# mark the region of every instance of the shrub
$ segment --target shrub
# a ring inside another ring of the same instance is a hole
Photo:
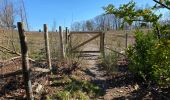
[[[169,85],[170,79],[170,50],[168,42],[170,40],[164,39],[166,38],[157,39],[153,32],[145,34],[143,32],[137,31],[135,34],[135,36],[136,42],[134,46],[130,46],[127,51],[128,58],[130,62],[129,65],[129,70],[143,78],[146,82],[147,81],[155,82],[161,85]]]

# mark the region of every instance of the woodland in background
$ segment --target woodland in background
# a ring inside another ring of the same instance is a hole
[[[114,15],[116,14],[102,14],[100,15],[99,15],[91,19],[87,20],[74,22],[75,23],[71,24],[71,30],[74,31],[105,31],[114,30],[118,30],[122,29],[121,27],[124,20],[123,18],[119,18]],[[123,29],[126,30],[136,29],[138,28],[149,29],[153,28],[152,24],[149,22],[142,22],[139,20],[140,21],[135,21],[132,25],[128,25],[128,23],[124,23],[124,25]],[[170,16],[170,12],[169,11],[167,12],[163,15],[161,19],[159,19],[159,23],[163,25],[169,25],[170,23],[170,19],[168,17]],[[147,4],[146,6],[142,8],[143,7],[137,7],[135,4],[135,8],[136,10],[141,9],[151,9],[151,7]],[[160,12],[159,11],[160,9],[158,9],[154,11]]]

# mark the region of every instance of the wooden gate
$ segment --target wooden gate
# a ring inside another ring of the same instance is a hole
[[[71,46],[70,47],[71,52],[78,53],[104,53],[104,33],[102,32],[70,32],[68,36],[68,42],[69,42]],[[95,50],[89,51],[90,50],[86,51],[78,51],[77,49],[87,44],[93,40],[97,39],[95,38],[100,38],[100,45],[99,50],[93,51]],[[85,34],[92,35],[92,34],[95,36],[90,36],[89,39],[88,39],[85,41],[81,43],[77,44],[77,45],[72,47],[72,39],[73,35],[77,35],[75,34],[81,34],[79,35],[83,34],[81,35]]]

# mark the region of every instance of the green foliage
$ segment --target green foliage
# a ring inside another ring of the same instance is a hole
[[[164,38],[158,39],[157,39],[153,33],[144,34],[143,32],[137,31],[135,34],[135,36],[136,42],[134,46],[129,47],[127,51],[128,57],[130,61],[129,67],[131,71],[142,77],[147,81],[153,81],[161,85],[170,85],[169,83],[170,81],[170,43],[167,41],[170,41]]]
[[[135,33],[135,37],[136,41],[135,45],[133,46],[134,47],[130,46],[127,51],[129,60],[130,60],[130,70],[133,71],[133,72],[138,74],[144,78],[148,77],[149,76],[150,76],[152,68],[152,64],[150,62],[150,57],[149,50],[150,52],[152,48],[156,42],[154,38],[151,34],[144,35],[144,33],[139,31]]]
[[[70,96],[68,95],[70,95],[69,91],[62,91],[58,93],[57,92],[56,98],[58,98],[60,100],[69,100]]]
[[[155,48],[152,49],[151,54],[154,56],[150,59],[153,61],[154,61],[153,64],[152,69],[153,67],[153,74],[154,78],[159,84],[164,85],[170,85],[170,38],[169,40],[165,39],[161,39],[159,43],[157,44],[156,44]]]
[[[54,80],[53,83],[54,85],[58,86],[60,84],[69,84],[73,81],[72,80],[65,76],[66,77],[64,77],[60,80]],[[54,79],[56,78],[52,78]]]
[[[49,96],[45,96],[48,98],[45,100],[51,100]]]
[[[54,81],[54,84],[58,84],[63,83],[63,84],[68,83],[65,86],[64,90],[57,93],[55,98],[57,98],[63,100],[75,99],[82,100],[89,100],[89,97],[92,96],[94,97],[95,95],[95,97],[100,95],[102,94],[102,90],[96,85],[84,80],[83,81],[79,81],[72,77],[73,78],[68,79],[64,78],[63,81],[57,81],[59,80]]]
[[[72,83],[68,85],[65,89],[70,91],[72,93],[76,92],[80,90],[85,92],[89,94],[89,95],[93,95],[97,96],[101,94],[101,89],[96,85],[84,80],[82,81],[77,81],[77,80],[73,78],[72,81]]]
[[[106,7],[104,7],[104,9],[107,15],[108,14],[113,14],[118,18],[119,18],[123,19],[122,28],[124,27],[124,23],[128,23],[129,25],[133,25],[131,24],[135,21],[139,21],[146,22],[156,23],[162,15],[160,14],[161,15],[157,15],[153,13],[153,9],[152,8],[148,9],[135,9],[136,3],[132,1],[127,4],[124,4],[119,7],[120,8],[115,8],[115,6],[111,4]]]
[[[30,57],[38,61],[44,60],[46,57],[45,53],[46,55],[45,50],[44,48],[42,49],[40,49],[37,53],[37,51],[32,53],[31,55],[30,53]]]
[[[81,91],[74,92],[72,95],[69,91],[65,90],[63,91],[59,91],[61,92],[57,93],[56,98],[60,100],[70,100],[70,98],[80,100],[89,100],[89,98],[90,97],[86,96],[86,94]]]
[[[106,7],[104,7],[106,14],[113,14],[117,17],[123,19],[122,28],[123,28],[124,23],[129,23],[127,24],[132,25],[134,21],[148,22],[152,23],[154,31],[154,33],[149,33],[145,34],[142,32],[138,31],[135,33],[135,37],[136,41],[135,45],[128,48],[127,52],[130,63],[129,66],[130,70],[140,76],[147,81],[153,81],[163,86],[163,85],[167,86],[170,85],[170,36],[169,32],[165,31],[170,27],[168,25],[164,26],[161,26],[158,22],[159,18],[163,15],[155,15],[153,11],[158,8],[163,7],[169,9],[170,1],[168,0],[152,0],[157,3],[156,5],[151,8],[147,9],[135,9],[135,7],[136,3],[132,1],[127,4],[122,5],[118,8],[116,8],[111,4]],[[156,38],[156,34],[157,36],[159,38]]]

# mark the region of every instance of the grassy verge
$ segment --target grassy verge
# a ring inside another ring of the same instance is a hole
[[[76,99],[81,100],[89,100],[91,98],[95,98],[103,94],[103,92],[101,88],[100,88],[96,85],[85,80],[80,80],[76,79],[76,76],[68,77],[69,76],[65,76],[60,80],[54,80],[52,85],[57,87],[62,86],[63,86],[63,89],[59,91],[56,93],[55,94],[53,98],[55,99],[62,100],[67,100],[71,99],[76,100]]]

